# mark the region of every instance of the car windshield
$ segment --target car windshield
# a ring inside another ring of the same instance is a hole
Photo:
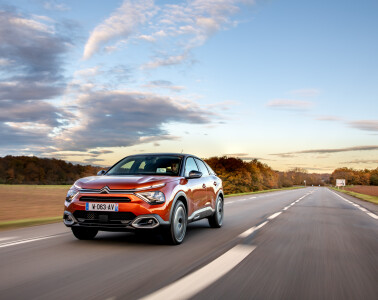
[[[178,156],[162,155],[139,155],[137,156],[130,156],[125,158],[118,163],[109,170],[105,175],[155,175],[174,176],[178,176],[181,166],[182,158]]]

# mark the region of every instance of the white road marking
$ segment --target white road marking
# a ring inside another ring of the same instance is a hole
[[[216,281],[230,271],[250,254],[256,247],[248,245],[237,245],[207,265],[202,268],[163,288],[145,297],[141,298],[142,300],[163,299],[167,300],[172,299],[188,299],[192,297]]]
[[[2,237],[1,239],[0,237],[0,242],[7,240],[19,238],[17,237]]]
[[[28,243],[32,242],[37,241],[48,239],[60,236],[58,235],[52,235],[54,236],[49,236],[33,238],[21,240],[10,242],[8,242],[0,244],[0,248],[3,248],[16,245]]]
[[[251,197],[248,199],[253,199],[258,197]]]
[[[266,221],[261,224],[257,226],[253,226],[253,227],[240,234],[238,237],[240,238],[244,238],[248,236],[254,232],[255,231],[261,228],[266,225],[269,221]]]
[[[290,208],[290,206],[286,206],[283,210],[288,210],[286,209]]]
[[[269,220],[271,220],[275,218],[283,212],[278,212],[268,217]]]
[[[261,228],[266,225],[269,221],[266,221],[256,227],[256,230]]]
[[[367,214],[373,218],[376,219],[378,219],[378,216],[373,213],[369,212]]]
[[[375,214],[371,212],[357,204],[351,201],[350,201],[347,199],[334,192],[329,190],[331,192],[342,199],[343,200],[349,203],[363,211],[368,215],[373,218],[376,219],[378,219],[378,216]]]
[[[256,228],[254,225],[253,227],[247,230],[240,234],[239,235],[238,237],[240,238],[244,238],[248,236],[254,232],[255,230],[256,232]]]

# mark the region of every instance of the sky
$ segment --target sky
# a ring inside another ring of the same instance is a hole
[[[130,0],[120,1],[0,0],[0,155],[31,155],[57,158],[76,163],[110,166],[127,155],[156,152],[176,152],[191,153],[203,158],[225,155],[249,160],[256,158],[277,170],[284,171],[297,167],[319,173],[331,172],[338,167],[378,168],[378,2],[374,0],[357,1],[241,0],[200,0],[176,1]]]

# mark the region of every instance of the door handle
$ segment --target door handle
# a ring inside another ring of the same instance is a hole
[[[214,181],[213,185],[214,183],[214,186],[217,186],[217,182]]]
[[[201,186],[204,188],[206,188],[206,185],[204,184]]]

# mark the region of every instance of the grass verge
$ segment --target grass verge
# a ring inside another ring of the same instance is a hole
[[[8,221],[4,221],[0,222],[0,230],[11,229],[25,227],[53,223],[57,222],[62,221],[62,216],[58,216],[60,217],[53,217],[39,218],[25,219]]]
[[[59,222],[62,220],[62,216],[56,217],[33,218],[6,221],[0,221],[0,230],[5,230],[31,226],[40,225]],[[294,187],[277,189],[273,189],[260,191],[243,193],[231,194],[224,196],[227,197],[245,195],[264,193],[276,191],[286,190],[290,190],[303,188],[303,186],[298,187]],[[66,189],[70,186],[33,186],[33,188],[46,187],[57,188],[62,188]],[[13,185],[6,185],[11,186]],[[1,186],[7,186],[3,185]]]
[[[362,200],[370,202],[376,204],[378,204],[378,197],[364,194],[356,193],[357,192],[348,191],[340,189],[334,188],[336,187],[332,187],[330,188],[336,191],[342,192],[342,193],[350,195]]]
[[[266,193],[276,191],[288,190],[292,190],[297,189],[304,188],[304,186],[298,186],[294,187],[282,188],[276,189],[272,189],[259,191],[251,192],[240,193],[230,194],[225,195],[225,198],[235,196],[247,195],[254,194]]]

